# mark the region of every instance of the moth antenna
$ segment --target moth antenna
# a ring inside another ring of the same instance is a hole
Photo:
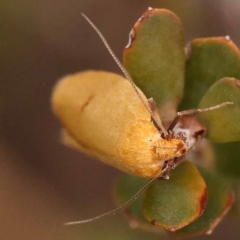
[[[132,86],[138,97],[144,106],[151,116],[153,120],[159,129],[160,129],[167,137],[168,133],[162,124],[160,120],[155,117],[150,107],[149,106],[143,99],[138,91],[138,90],[134,82],[129,74],[125,68],[121,63],[111,48],[107,41],[103,35],[100,31],[88,17],[83,13],[80,14],[85,18],[85,19],[92,27],[96,32],[99,36],[103,42],[108,51],[123,73]]]
[[[223,103],[213,106],[207,108],[199,109],[191,109],[183,111],[177,113],[177,116],[190,115],[192,115],[204,112],[211,111],[224,107],[229,105],[233,105],[235,103],[233,102],[223,102]]]
[[[164,169],[163,171],[152,179],[147,183],[134,195],[126,202],[122,205],[115,209],[105,213],[89,219],[77,221],[70,222],[64,223],[65,226],[81,224],[92,222],[99,219],[109,215],[115,214],[117,212],[127,207],[128,206],[138,198],[140,194],[141,194],[145,191],[148,186],[160,177],[161,177],[164,172]]]

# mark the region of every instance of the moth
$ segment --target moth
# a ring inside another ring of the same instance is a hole
[[[153,99],[147,99],[144,94],[134,83],[130,75],[118,59],[102,34],[86,15],[81,14],[97,33],[102,40],[111,55],[123,73],[125,77],[101,71],[97,72],[97,78],[95,71],[87,71],[67,76],[58,82],[54,89],[52,97],[52,104],[54,112],[60,120],[63,126],[62,135],[62,139],[65,144],[97,158],[103,162],[113,166],[129,174],[151,179],[148,184],[141,189],[135,196],[122,206],[108,213],[89,219],[81,221],[67,223],[67,225],[89,222],[114,212],[127,206],[156,179],[160,177],[168,178],[168,172],[178,164],[186,155],[190,151],[195,148],[204,135],[206,129],[193,115],[198,113],[213,110],[233,103],[227,102],[205,109],[193,109],[177,113],[177,115],[170,125],[165,128],[162,122],[155,103]]]

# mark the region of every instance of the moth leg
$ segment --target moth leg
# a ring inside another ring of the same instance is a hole
[[[170,178],[169,175],[171,169],[175,168],[174,159],[166,161],[165,161],[164,165],[162,169],[162,173],[161,175],[164,179],[168,180]]]
[[[166,170],[163,174],[162,172],[162,176],[161,174],[162,178],[164,178],[166,180],[170,179],[169,175],[170,171],[169,169],[167,172]]]
[[[164,161],[164,164],[161,169],[157,175],[158,176],[160,176],[157,178],[169,179],[170,171],[175,168],[178,164],[180,162],[176,163],[175,164],[175,160],[174,159],[170,160]],[[156,163],[151,166],[155,166],[155,167],[160,165],[160,161],[159,163]],[[162,166],[162,163],[161,164]]]
[[[161,123],[162,125],[162,123],[159,113],[157,109],[157,107],[156,103],[153,98],[149,98],[148,101],[149,106],[152,111],[152,113],[157,121]]]
[[[176,168],[176,166],[180,164],[185,158],[184,157],[186,156],[181,156],[183,157],[176,157],[170,160],[166,161],[165,160],[165,164],[162,169],[162,177],[165,179],[169,179],[169,174],[171,170]]]

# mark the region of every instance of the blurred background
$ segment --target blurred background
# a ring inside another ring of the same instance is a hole
[[[163,237],[138,230],[131,230],[122,213],[86,225],[63,227],[63,222],[83,219],[97,215],[114,208],[112,197],[112,187],[117,176],[122,175],[119,171],[94,160],[87,156],[61,145],[59,138],[60,125],[51,110],[50,99],[52,89],[57,80],[67,74],[89,69],[100,69],[120,73],[118,69],[94,31],[81,16],[81,12],[87,14],[103,33],[119,58],[121,59],[122,51],[128,40],[128,33],[135,22],[149,6],[156,8],[167,8],[175,12],[181,19],[185,29],[186,42],[193,38],[200,37],[229,35],[236,44],[240,47],[240,0],[180,0],[147,0],[143,1],[135,0],[128,1],[124,0],[99,1],[95,0],[17,0],[13,1],[1,0],[0,9],[0,134],[0,238],[8,240],[21,239],[61,240],[90,239],[167,239]],[[239,225],[239,219],[225,219],[208,239],[225,239],[231,235],[230,239],[239,239],[240,232]],[[196,239],[206,239],[205,235]]]

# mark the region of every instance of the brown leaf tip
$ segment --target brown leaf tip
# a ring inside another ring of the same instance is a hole
[[[132,28],[129,34],[129,40],[126,46],[125,45],[125,49],[127,49],[131,47],[133,41],[136,37],[136,33],[134,28]]]
[[[210,228],[206,233],[207,235],[208,233],[208,235],[212,233],[214,229],[220,222],[226,214],[227,214],[231,207],[234,201],[234,196],[233,192],[231,192],[228,197],[221,213],[217,219],[211,224]]]
[[[156,219],[154,219],[149,222],[153,225],[156,225]]]
[[[200,203],[199,214],[200,216],[202,214],[206,206],[208,198],[207,190],[205,187],[205,189],[202,196],[201,196],[199,200],[200,200],[199,203]]]
[[[141,22],[142,21],[150,16],[152,11],[153,11],[153,8],[149,7],[148,7],[147,11],[139,18],[137,22]]]
[[[135,28],[137,27],[138,23],[139,23],[148,18],[148,16],[149,18],[151,14],[154,9],[150,7],[148,7],[147,11],[139,18],[131,30],[129,34],[129,39],[128,43],[125,47],[125,49],[127,49],[131,47],[132,43],[136,37],[136,32]]]
[[[230,209],[235,200],[235,196],[233,192],[230,193],[225,205],[225,212],[224,210],[223,214],[226,214]]]

